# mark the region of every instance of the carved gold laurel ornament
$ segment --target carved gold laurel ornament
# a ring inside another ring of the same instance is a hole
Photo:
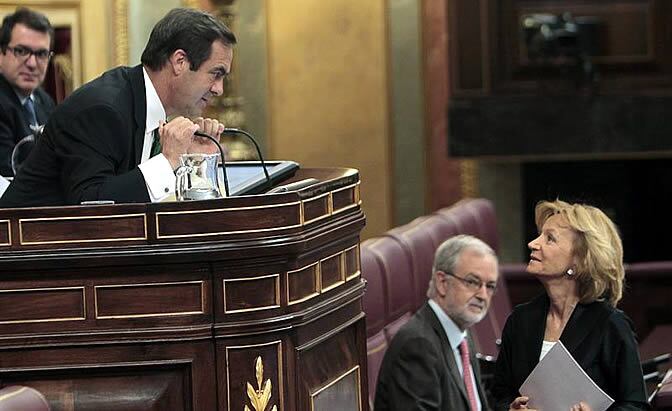
[[[255,390],[251,384],[247,381],[247,391],[248,397],[255,411],[266,411],[266,408],[270,400],[271,396],[272,387],[270,379],[268,379],[264,382],[262,388],[263,372],[263,363],[261,357],[258,356],[255,361],[255,369],[258,389]],[[245,404],[244,411],[251,411],[249,407]],[[277,411],[277,407],[273,405],[270,411]]]

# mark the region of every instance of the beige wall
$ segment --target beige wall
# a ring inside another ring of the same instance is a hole
[[[378,234],[391,226],[390,151],[388,108],[387,35],[385,2],[353,0],[324,1],[306,0],[268,0],[266,4],[268,36],[268,81],[269,151],[274,158],[298,160],[304,167],[323,167],[327,166],[352,167],[359,169],[362,182],[362,200],[368,220],[364,235]]]

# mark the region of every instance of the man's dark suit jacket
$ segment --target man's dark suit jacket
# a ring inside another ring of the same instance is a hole
[[[560,339],[577,362],[598,385],[616,401],[609,410],[625,410],[648,409],[644,384],[637,345],[630,321],[620,310],[615,309],[604,302],[595,302],[588,304],[578,304],[564,329]],[[539,361],[550,299],[544,294],[529,302],[516,307],[508,319],[502,334],[502,342],[498,356],[493,391],[496,402],[496,410],[507,410],[514,398],[519,396],[518,389]]]
[[[12,152],[16,144],[24,137],[33,133],[30,127],[30,121],[25,114],[24,110],[16,93],[9,82],[0,73],[0,175],[5,176],[14,176],[11,166],[11,158]],[[39,88],[33,92],[34,100],[34,106],[38,123],[44,125],[55,107],[53,100],[43,89]]]
[[[138,167],[141,158],[146,122],[146,98],[142,66],[130,67],[121,67],[111,70],[77,90],[55,109],[44,130],[43,135],[5,193],[0,199],[0,207],[15,207],[78,204],[82,201],[99,200],[113,200],[117,202],[148,202],[149,198],[143,176]]]
[[[424,410],[440,410],[469,411],[470,409],[465,387],[452,350],[442,325],[430,306],[426,303],[396,334],[386,352],[380,369],[376,391],[374,409],[376,411],[396,410],[401,411]],[[480,381],[480,368],[476,359],[473,343],[469,338],[471,361],[477,383],[477,388],[483,410],[488,409],[484,393]]]

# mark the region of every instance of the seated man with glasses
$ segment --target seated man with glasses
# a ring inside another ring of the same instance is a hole
[[[11,158],[15,145],[25,137],[32,134],[45,124],[55,105],[52,99],[40,86],[45,78],[49,61],[53,54],[52,50],[54,31],[49,21],[43,14],[21,7],[12,14],[5,16],[0,29],[0,51],[2,55],[0,62],[0,175],[13,176]],[[23,159],[28,153],[19,153]]]
[[[489,409],[480,379],[480,371],[473,344],[468,329],[484,318],[497,287],[498,273],[498,260],[493,250],[481,240],[471,236],[459,235],[446,240],[436,251],[433,270],[427,293],[428,301],[397,333],[392,340],[383,360],[378,378],[374,409],[378,411],[391,410],[452,410],[477,411]]]

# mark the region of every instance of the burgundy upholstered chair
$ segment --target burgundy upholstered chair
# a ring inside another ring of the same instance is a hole
[[[384,328],[388,318],[386,280],[376,255],[368,248],[374,240],[367,240],[361,244],[361,267],[363,275],[367,282],[367,287],[363,299],[363,307],[366,314],[368,379],[370,401],[375,397],[375,391],[378,373],[388,344]]]
[[[433,220],[426,218],[419,222],[410,226],[404,230],[400,230],[393,233],[391,231],[388,235],[396,239],[403,247],[409,256],[412,269],[411,274],[413,278],[414,288],[414,312],[424,304],[427,299],[426,293],[430,279],[431,279],[434,254],[437,247],[434,242],[430,234],[430,226]]]
[[[452,206],[438,210],[436,213],[444,216],[454,221],[458,228],[458,233],[471,235],[480,238],[481,236],[480,227],[476,216],[470,211],[469,203],[475,200],[469,199],[464,199]]]
[[[382,236],[369,243],[367,248],[375,255],[384,275],[387,292],[387,301],[388,315],[385,330],[389,342],[403,324],[405,324],[415,311],[414,298],[414,286],[412,274],[412,268],[408,254],[400,242],[389,236]]]

